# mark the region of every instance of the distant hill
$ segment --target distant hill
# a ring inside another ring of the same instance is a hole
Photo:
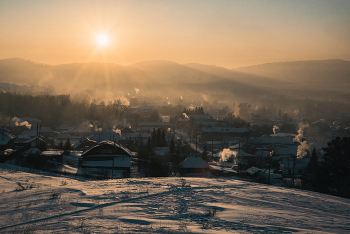
[[[304,61],[284,62],[272,63],[250,66],[231,70],[233,71],[240,72],[252,75],[257,75],[292,84],[318,87],[323,89],[344,90],[348,90],[350,87],[350,61],[340,60],[318,60],[314,61]]]
[[[5,83],[31,86],[36,85],[41,87],[45,87],[58,93],[71,93],[89,90],[93,93],[102,95],[107,92],[127,94],[125,93],[134,93],[135,88],[139,89],[145,95],[173,96],[188,95],[194,95],[220,96],[224,93],[231,95],[243,96],[253,92],[255,94],[260,94],[266,92],[260,87],[249,84],[242,79],[234,79],[234,76],[227,76],[217,73],[211,73],[196,68],[167,61],[152,61],[139,63],[125,66],[109,63],[80,63],[56,65],[54,66],[41,64],[17,58],[0,60],[0,83]]]
[[[273,79],[266,77],[264,77],[259,74],[249,74],[232,70],[227,69],[222,67],[206,65],[205,65],[193,63],[189,64],[185,64],[185,66],[192,68],[211,74],[229,79],[235,81],[253,85],[258,86],[270,87],[272,86],[281,85],[285,83],[285,82],[278,80]]]
[[[126,66],[110,63],[79,63],[56,65],[47,65],[17,58],[0,60],[0,83],[32,87],[24,90],[43,90],[47,93],[58,94],[63,93],[67,94],[82,93],[92,98],[113,100],[118,95],[133,97],[138,94],[145,96],[172,97],[189,96],[191,100],[201,100],[205,99],[225,101],[229,103],[242,101],[254,101],[275,99],[279,95],[301,98],[324,98],[326,92],[332,91],[333,99],[338,90],[343,91],[341,95],[347,94],[349,88],[350,62],[338,60],[295,62],[264,64],[231,70],[220,67],[197,64],[180,64],[168,61],[147,61]],[[22,88],[11,88],[6,90],[21,92]]]

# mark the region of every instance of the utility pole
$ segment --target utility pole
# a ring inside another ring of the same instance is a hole
[[[112,180],[114,178],[113,174],[114,170],[114,165],[115,151],[116,138],[114,138],[113,150],[113,154],[112,169]]]
[[[296,157],[297,156],[293,155],[293,162],[292,177],[292,187],[294,187],[294,179],[295,167],[296,163],[295,165]]]
[[[211,149],[212,153],[212,161],[214,161],[213,148],[213,135],[212,137],[212,151]]]
[[[195,156],[197,159],[197,143],[198,139],[197,138],[197,134],[196,136],[196,151]]]
[[[271,166],[272,156],[274,153],[274,151],[271,151],[269,155],[269,165],[268,169],[269,171],[268,184],[270,184],[270,170]]]

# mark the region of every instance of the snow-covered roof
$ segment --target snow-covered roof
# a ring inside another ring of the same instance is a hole
[[[72,128],[66,124],[63,124],[59,126],[58,129],[61,130],[68,130]]]
[[[181,163],[180,162],[180,167],[183,168],[209,168],[209,166],[201,157],[191,156],[187,158]]]
[[[5,145],[11,140],[15,138],[16,137],[12,135],[12,133],[11,135],[7,129],[0,128],[0,145]]]
[[[89,142],[96,143],[97,145],[97,142],[93,140],[90,140],[89,138],[85,138],[81,140],[80,140],[73,145],[73,148],[76,149],[77,148],[82,144]]]
[[[131,157],[132,157],[132,152],[128,149],[121,145],[108,140],[106,140],[99,142],[99,143],[86,151],[82,154],[82,156],[86,154],[91,151],[91,150],[101,146],[104,145],[109,145],[117,147],[121,149]],[[107,155],[102,155],[105,156]]]
[[[22,132],[18,137],[18,138],[22,138],[29,139],[33,137],[37,136],[37,132],[33,130],[26,130]]]
[[[293,139],[292,137],[288,136],[276,136],[272,135],[268,136],[269,135],[264,135],[263,137],[259,137],[255,139],[255,142],[263,144],[281,144],[292,145],[294,144]],[[275,135],[277,135],[276,133]]]
[[[225,132],[234,133],[245,133],[249,131],[249,128],[241,128],[225,127],[203,127],[202,126],[201,131],[206,133],[210,132],[221,133]]]
[[[256,167],[254,167],[254,166],[250,168],[245,171],[250,174],[251,175],[252,175],[260,171],[260,169]]]

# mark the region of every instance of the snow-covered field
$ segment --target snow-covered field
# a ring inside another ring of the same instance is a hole
[[[5,164],[0,164],[0,233],[182,233],[292,233],[296,232],[305,233],[350,233],[350,200],[307,191],[257,184],[234,179],[178,178],[154,178],[103,180],[88,180],[81,177],[57,175],[39,171],[26,172],[10,169],[15,167]]]

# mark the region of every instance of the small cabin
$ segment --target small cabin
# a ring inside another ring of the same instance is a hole
[[[203,176],[207,173],[210,172],[210,168],[209,166],[201,157],[197,156],[191,156],[189,157],[188,157],[183,161],[179,164],[179,172],[181,175],[192,174],[196,176]]]
[[[107,140],[102,141],[84,152],[79,160],[78,165],[78,174],[87,175],[91,175],[104,178],[121,178],[128,177],[130,172],[131,162],[132,153],[128,149],[121,145],[111,141]]]

